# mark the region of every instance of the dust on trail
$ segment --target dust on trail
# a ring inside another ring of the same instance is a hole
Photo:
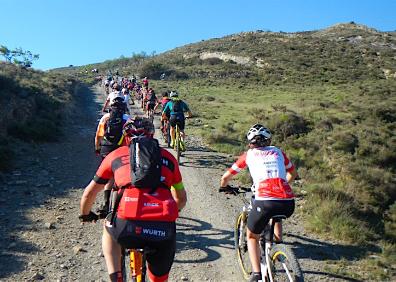
[[[58,281],[109,281],[101,249],[101,239],[102,227],[100,223],[81,226],[77,218],[82,190],[93,176],[99,164],[99,158],[94,155],[94,136],[104,95],[98,86],[90,88],[81,87],[77,90],[79,98],[73,118],[67,120],[66,133],[59,143],[35,145],[22,145],[17,157],[16,170],[4,175],[0,183],[0,274],[0,281],[23,281],[27,280]],[[217,193],[220,177],[232,160],[229,156],[207,150],[197,137],[189,136],[187,140],[188,151],[183,154],[180,162],[183,179],[188,195],[188,203],[177,222],[177,252],[169,281],[242,281],[234,253],[233,229],[235,217],[242,206],[242,200],[237,197],[230,197]],[[293,248],[300,259],[307,281],[353,281],[341,276],[332,275],[323,271],[323,260],[338,260],[343,252],[343,245],[329,244],[306,235],[297,215],[287,221],[285,229],[286,236],[285,241],[293,244]],[[98,194],[98,201],[102,201],[102,195]],[[156,126],[158,129],[158,117],[156,117]],[[350,255],[353,260],[353,251]]]

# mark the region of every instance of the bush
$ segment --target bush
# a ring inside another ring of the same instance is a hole
[[[160,79],[161,74],[167,71],[168,67],[167,69],[163,64],[153,61],[147,61],[143,66],[141,70],[141,76],[144,77],[146,76],[153,79]]]
[[[19,123],[15,122],[9,125],[7,129],[7,133],[12,136],[25,141],[52,142],[58,140],[61,134],[59,127],[53,120],[44,119],[44,118],[37,117],[29,120],[25,123]]]
[[[385,215],[385,220],[384,229],[386,238],[392,241],[392,242],[396,243],[396,203],[393,203],[386,212]]]
[[[332,148],[336,150],[342,151],[347,153],[354,154],[357,146],[358,146],[359,142],[358,138],[355,135],[348,132],[339,132],[332,136]]]
[[[268,117],[268,121],[266,122],[271,131],[272,131],[279,141],[284,141],[288,137],[293,135],[297,135],[307,133],[310,131],[310,123],[301,116],[295,113],[289,112],[285,112],[287,113],[275,114]]]
[[[318,233],[325,234],[330,233],[333,237],[343,241],[347,241],[358,244],[363,243],[374,237],[372,233],[366,226],[365,223],[358,219],[356,215],[357,208],[353,198],[340,191],[336,191],[332,185],[321,185],[312,191],[308,196],[306,205],[304,208],[308,215],[308,228]]]

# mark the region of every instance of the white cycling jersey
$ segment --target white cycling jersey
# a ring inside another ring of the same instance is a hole
[[[256,200],[287,199],[291,199],[295,197],[287,180],[287,173],[294,169],[293,165],[282,150],[274,146],[267,146],[258,148],[250,149],[242,155],[239,158],[232,166],[229,170],[230,173],[234,175],[238,173],[244,168],[248,167],[254,183],[254,192]]]

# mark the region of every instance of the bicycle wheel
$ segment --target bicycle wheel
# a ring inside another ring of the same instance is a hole
[[[169,122],[166,122],[166,137],[165,137],[168,148],[172,147],[170,146],[171,144],[170,127]]]
[[[289,281],[300,282],[304,281],[303,274],[299,263],[296,257],[293,252],[290,248],[283,244],[275,244],[270,251],[270,257],[271,269],[273,277],[273,281]]]
[[[252,270],[249,258],[247,242],[246,234],[247,226],[247,218],[245,213],[241,212],[237,218],[235,225],[234,232],[235,248],[238,264],[241,271],[242,276],[245,281],[249,280]]]
[[[121,269],[123,280],[124,281],[132,281],[131,273],[130,268],[130,261],[129,252],[128,252],[125,250],[123,250],[121,258]]]
[[[177,160],[179,163],[181,154],[180,145],[180,131],[178,125],[176,125],[175,132],[176,130],[175,135],[175,147],[177,158]]]

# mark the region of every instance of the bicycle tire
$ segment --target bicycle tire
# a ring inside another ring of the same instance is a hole
[[[130,261],[129,254],[124,250],[122,251],[121,262],[121,271],[123,279],[123,281],[132,281],[132,280],[129,263],[130,263]]]
[[[300,265],[293,251],[287,246],[283,244],[276,244],[271,247],[270,254],[271,268],[273,275],[273,281],[284,281],[303,282],[304,280],[303,273],[301,269]]]
[[[245,281],[248,281],[252,272],[251,263],[250,264],[248,249],[246,237],[247,225],[247,217],[245,213],[241,212],[238,216],[235,223],[234,232],[234,245],[236,253],[238,265],[242,276]]]
[[[166,129],[166,136],[165,138],[167,143],[167,147],[170,148],[171,142],[170,127],[169,122],[167,122]]]
[[[177,162],[180,162],[181,151],[180,148],[180,131],[178,125],[176,125],[175,132],[176,130],[175,135],[175,151],[176,149]]]

